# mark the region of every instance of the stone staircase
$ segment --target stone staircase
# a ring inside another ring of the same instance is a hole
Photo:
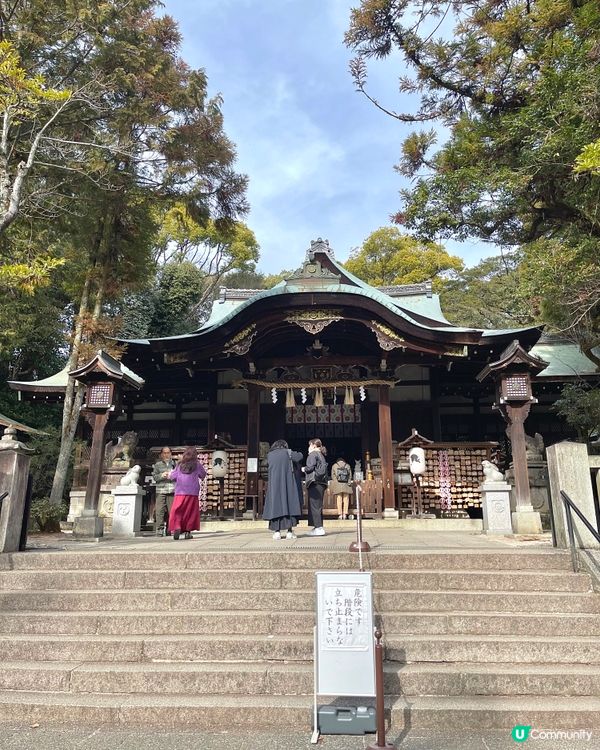
[[[301,549],[300,542],[274,551],[202,552],[202,539],[184,543],[173,552],[167,539],[155,552],[115,551],[32,552],[0,556],[0,722],[94,726],[99,725],[210,729],[286,727],[309,730],[311,723],[312,687],[312,635],[315,592],[314,570],[356,569],[356,555],[324,548]],[[520,723],[548,729],[600,729],[600,595],[592,591],[589,575],[570,573],[568,556],[558,551],[379,552],[366,556],[367,568],[374,572],[375,610],[384,630],[386,649],[385,677],[387,706],[394,728],[415,727],[502,729]],[[344,697],[340,705],[358,703]]]

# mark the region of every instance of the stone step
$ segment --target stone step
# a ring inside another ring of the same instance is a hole
[[[128,635],[106,636],[95,635],[55,636],[48,635],[24,636],[0,636],[0,653],[9,653],[14,661],[123,662],[147,662],[160,661],[177,662],[232,661],[247,662],[268,660],[279,661],[311,660],[313,652],[313,639],[309,636],[234,635],[168,636],[132,636]]]
[[[183,576],[179,570],[158,569],[154,571],[141,570],[117,571],[98,570],[64,571],[45,570],[39,571],[0,571],[0,590],[65,590],[178,589],[191,590],[222,589],[246,591],[251,589],[296,590],[314,590],[315,578],[313,571],[291,569],[283,571],[261,570],[259,574],[252,570],[187,570]],[[588,592],[592,590],[590,575],[558,571],[475,571],[413,570],[374,571],[373,582],[375,590],[425,590],[440,591],[451,590],[569,592]]]
[[[0,612],[23,611],[73,612],[134,610],[159,612],[168,611],[263,610],[266,606],[275,611],[314,611],[314,590],[271,590],[259,589],[244,591],[216,590],[191,591],[187,590],[131,589],[101,591],[90,590],[62,591],[27,590],[23,591],[0,591]],[[447,591],[406,590],[402,591],[375,591],[374,604],[376,611],[415,612],[422,611],[443,613],[457,611],[469,612],[526,613],[598,613],[600,609],[600,596],[592,592],[497,592],[473,590],[469,591]]]
[[[24,661],[188,662],[225,661],[296,661],[311,660],[313,652],[312,636],[303,635],[169,635],[165,636],[97,635],[62,636],[58,635],[0,635],[0,652],[11,655],[11,660]],[[600,664],[600,638],[586,637],[539,637],[492,635],[437,637],[387,634],[385,653],[388,660],[400,663],[435,662],[505,663],[535,663]]]
[[[113,570],[117,571],[134,570],[225,570],[229,569],[268,570],[304,569],[313,571],[324,569],[357,569],[357,555],[346,551],[327,550],[325,540],[322,546],[296,551],[288,545],[284,551],[274,551],[270,545],[259,551],[178,552],[174,551],[131,552],[119,551],[52,551],[30,550],[25,553],[13,553],[0,556],[0,570],[51,570],[55,571],[76,570]],[[398,552],[392,551],[375,551],[364,556],[365,566],[368,570],[433,569],[441,571],[474,570],[496,570],[517,571],[554,570],[571,571],[571,565],[568,553],[550,548],[543,551],[517,551],[510,547],[504,551],[489,551],[429,552],[425,554],[420,550]]]
[[[282,635],[289,633],[291,621],[295,633],[309,635],[312,631],[315,621],[314,611],[273,612],[265,610],[240,610],[205,612],[180,610],[159,613],[126,611],[113,612],[89,611],[84,613],[23,611],[0,614],[0,634],[29,635],[33,634],[114,635],[125,633],[132,635],[248,634],[252,633]],[[377,623],[382,625],[385,634],[438,635],[449,634],[482,635],[600,636],[600,617],[594,614],[541,614],[458,612],[399,612],[389,611],[377,617]]]
[[[439,637],[434,639],[412,635],[388,635],[386,639],[385,655],[386,659],[400,663],[431,662],[452,662],[501,663],[513,664],[522,663],[542,664],[547,663],[583,664],[600,664],[600,638],[588,637],[530,637],[503,635],[481,635],[477,636],[453,635],[448,638]]]
[[[243,696],[201,695],[197,696],[133,694],[129,695],[77,694],[13,691],[1,691],[0,696],[0,722],[13,724],[36,723],[47,726],[59,725],[89,727],[108,726],[117,727],[139,727],[167,729],[227,730],[234,727],[242,729],[273,729],[289,726],[310,732],[312,716],[312,696]],[[549,730],[572,730],[575,726],[597,731],[600,727],[600,699],[589,697],[543,697],[454,696],[446,697],[395,698],[387,701],[393,729],[445,726],[446,731],[510,729],[516,724],[531,725]],[[345,698],[342,705],[353,704]]]
[[[0,690],[117,694],[238,695],[313,695],[313,667],[311,662],[242,664],[238,663],[97,663],[75,664],[71,662],[4,662],[0,674]],[[600,692],[600,667],[596,665],[563,665],[449,664],[419,664],[399,665],[387,662],[385,666],[385,691],[388,696],[516,695],[533,696],[598,696]]]

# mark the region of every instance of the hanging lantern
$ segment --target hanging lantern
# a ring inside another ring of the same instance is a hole
[[[411,474],[416,475],[420,475],[424,474],[426,470],[425,457],[425,451],[419,447],[412,447],[409,452],[408,456],[409,460],[409,466]]]
[[[271,395],[272,401],[273,403],[277,403],[277,391],[275,387],[274,386],[271,390]]]
[[[212,476],[215,478],[223,478],[227,475],[228,469],[228,459],[226,451],[220,450],[216,450],[212,452],[211,462]]]
[[[294,408],[296,405],[293,389],[287,389],[286,392],[286,408]]]

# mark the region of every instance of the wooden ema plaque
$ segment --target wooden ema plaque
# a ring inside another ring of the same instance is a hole
[[[439,516],[443,511],[456,510],[466,511],[481,507],[481,496],[479,488],[483,480],[482,460],[491,460],[493,444],[456,444],[432,443],[422,445],[426,458],[426,471],[421,477],[421,483],[424,512],[434,513]],[[398,508],[410,509],[413,495],[412,485],[399,485],[396,490],[399,496]],[[396,449],[394,457],[394,467],[400,461],[407,463],[409,448]]]

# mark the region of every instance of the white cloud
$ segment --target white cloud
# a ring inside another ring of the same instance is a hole
[[[251,213],[246,219],[261,245],[260,269],[269,272],[299,266],[311,239],[327,237],[341,260],[375,229],[389,223],[389,216],[400,207],[399,190],[409,184],[392,169],[399,157],[402,139],[413,129],[379,112],[355,90],[346,65],[352,54],[343,44],[343,35],[349,25],[350,11],[360,0],[198,0],[165,0],[165,10],[179,21],[183,35],[183,56],[193,66],[206,68],[211,91],[224,94],[225,129],[238,148],[238,170],[249,174]],[[414,102],[401,100],[396,87],[402,61],[397,55],[370,65],[369,89],[388,107],[414,109]],[[466,250],[470,260],[477,257],[477,244],[471,243]],[[455,253],[462,249],[454,243]]]

